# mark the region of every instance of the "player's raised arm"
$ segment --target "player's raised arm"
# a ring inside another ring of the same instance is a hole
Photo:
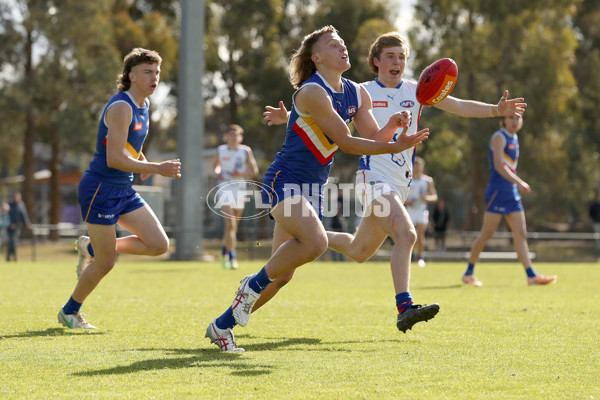
[[[106,139],[107,153],[107,165],[112,168],[135,173],[144,174],[157,174],[169,177],[176,177],[181,171],[181,164],[179,159],[165,161],[160,163],[152,162],[148,162],[144,159],[134,158],[127,149],[127,145],[128,127],[131,122],[132,114],[131,107],[124,103],[118,103],[110,107],[106,114],[106,119],[108,130]]]
[[[270,106],[265,106],[266,111],[263,113],[264,119],[269,126],[274,125],[278,125],[282,124],[287,123],[289,116],[288,112],[283,101],[279,101],[279,108]]]
[[[296,96],[295,101],[297,109],[301,112],[311,115],[315,122],[328,137],[335,142],[342,151],[352,154],[381,154],[398,152],[401,144],[396,142],[383,142],[360,138],[352,136],[346,124],[334,110],[330,99],[322,88],[314,86],[308,86],[299,91]],[[395,130],[407,122],[406,118],[398,117],[390,120],[390,127],[386,128]]]
[[[465,117],[480,118],[486,118],[504,116],[523,115],[526,109],[527,104],[522,97],[509,99],[509,91],[507,89],[497,104],[490,104],[472,100],[465,100],[450,96],[434,106],[445,111]]]

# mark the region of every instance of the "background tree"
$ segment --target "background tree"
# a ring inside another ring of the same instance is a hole
[[[570,112],[574,106],[574,81],[571,69],[576,44],[574,32],[570,23],[575,9],[570,1],[532,1],[524,4],[513,1],[502,2],[457,0],[440,2],[427,0],[416,4],[416,19],[421,23],[410,34],[411,43],[415,49],[414,68],[419,71],[437,58],[450,57],[456,60],[459,67],[459,79],[453,94],[459,97],[496,103],[504,90],[509,88],[512,96],[524,96],[529,105],[524,117],[524,126],[520,134],[522,158],[519,167],[519,174],[532,185],[533,193],[523,199],[537,206],[528,208],[528,218],[537,221],[538,227],[549,222],[569,222],[568,211],[565,207],[571,200],[569,172],[572,162],[565,151],[565,145],[571,137],[574,127]],[[498,120],[484,119],[463,119],[426,109],[422,118],[423,123],[432,130],[432,139],[422,147],[431,171],[453,171],[456,175],[442,174],[445,179],[438,179],[441,193],[446,197],[458,196],[470,210],[469,193],[473,196],[473,204],[478,211],[473,221],[467,220],[467,229],[478,229],[484,209],[483,196],[488,177],[488,143],[491,133],[498,128]],[[467,174],[471,175],[470,181],[463,178]]]
[[[584,0],[578,8],[574,18],[574,26],[577,33],[578,46],[575,55],[575,62],[573,66],[573,71],[577,84],[578,95],[577,104],[580,113],[574,112],[572,117],[577,119],[577,126],[576,133],[570,142],[569,157],[583,162],[578,163],[577,175],[572,177],[577,181],[582,181],[581,193],[587,193],[586,198],[592,198],[594,190],[600,190],[600,119],[597,114],[600,109],[600,50],[600,3],[593,0]]]

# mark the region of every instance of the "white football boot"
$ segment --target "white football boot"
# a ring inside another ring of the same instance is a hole
[[[62,307],[58,314],[58,322],[63,325],[71,329],[97,329],[96,327],[90,324],[84,319],[83,315],[79,312],[75,314],[65,314]]]
[[[205,337],[209,338],[212,341],[210,342],[215,344],[219,347],[221,351],[228,352],[242,352],[246,351],[243,348],[237,347],[232,329],[220,329],[216,324],[216,318],[207,326]]]
[[[252,309],[254,305],[260,296],[260,295],[251,289],[248,284],[250,279],[256,275],[256,274],[245,276],[241,281],[241,283],[235,298],[232,304],[233,315],[237,323],[241,326],[246,326],[248,323]]]

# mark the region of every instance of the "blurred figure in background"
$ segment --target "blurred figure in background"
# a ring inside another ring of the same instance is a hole
[[[236,237],[240,219],[243,213],[245,202],[241,192],[246,190],[246,178],[257,178],[259,171],[250,146],[242,145],[244,129],[240,126],[234,124],[229,126],[225,136],[226,143],[217,147],[217,155],[213,169],[219,183],[219,197],[218,201],[225,219],[225,225],[222,249],[222,264],[224,269],[238,269],[236,254]]]
[[[449,213],[447,209],[445,201],[443,198],[439,198],[433,211],[432,216],[434,230],[435,244],[435,249],[437,250],[446,251],[445,239],[447,227],[449,220]]]
[[[5,232],[8,227],[10,223],[10,219],[9,215],[10,207],[7,203],[3,202],[0,206],[0,247],[1,249],[2,242],[5,238]]]
[[[594,232],[600,236],[600,191],[598,191],[595,196],[595,200],[591,203],[589,211],[589,215],[592,221]],[[600,238],[596,238],[595,242],[597,251],[600,251]]]
[[[417,240],[413,249],[413,254],[416,262],[419,267],[425,267],[424,255],[426,240],[425,236],[429,222],[429,218],[428,203],[437,201],[438,197],[433,178],[424,173],[425,163],[424,159],[418,156],[414,158],[413,174],[413,178],[410,184],[408,195],[405,203],[407,211],[416,230],[417,236]]]
[[[8,241],[7,250],[6,261],[10,261],[11,257],[15,261],[17,261],[17,250],[20,233],[23,226],[30,228],[31,224],[29,218],[25,205],[22,200],[21,193],[17,192],[13,194],[13,198],[11,202],[9,202],[9,224],[7,228],[7,237]]]

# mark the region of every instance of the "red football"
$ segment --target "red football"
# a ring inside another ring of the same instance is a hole
[[[417,100],[423,105],[429,106],[437,104],[446,98],[452,91],[456,83],[458,75],[458,67],[454,60],[446,57],[435,62],[423,70],[419,77],[416,92]]]

